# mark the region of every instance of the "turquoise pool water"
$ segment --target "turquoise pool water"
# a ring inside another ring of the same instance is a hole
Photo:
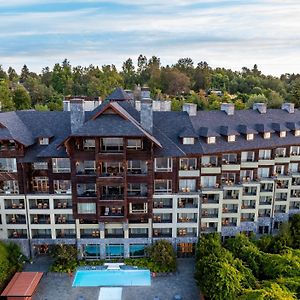
[[[77,287],[106,286],[119,286],[117,287],[126,286],[151,286],[151,278],[149,270],[132,269],[130,270],[126,269],[114,270],[100,269],[94,270],[77,270],[74,279],[72,286]]]

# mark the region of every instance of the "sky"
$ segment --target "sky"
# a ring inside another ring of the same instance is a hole
[[[0,64],[5,69],[12,65],[18,72],[25,63],[31,71],[40,72],[44,66],[51,66],[67,58],[73,66],[77,65],[86,66],[91,65],[115,64],[119,70],[123,61],[130,57],[136,62],[139,53],[150,57],[154,55],[160,57],[162,64],[175,64],[179,58],[188,57],[192,58],[196,64],[201,61],[206,61],[211,67],[223,67],[239,70],[244,66],[251,68],[255,63],[264,73],[278,76],[283,73],[300,73],[300,0],[294,0],[137,0],[0,0]]]

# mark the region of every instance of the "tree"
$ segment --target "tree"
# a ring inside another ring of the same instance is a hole
[[[122,68],[122,74],[124,81],[124,87],[127,89],[133,89],[137,79],[136,76],[135,68],[133,64],[133,62],[131,58],[129,58],[123,63]]]
[[[3,288],[8,278],[8,277],[10,266],[8,258],[8,252],[6,246],[1,241],[0,243],[0,290]]]
[[[31,105],[31,99],[29,94],[26,90],[22,85],[18,85],[16,89],[13,92],[13,101],[15,106],[17,110],[28,109],[30,109]]]
[[[291,84],[291,89],[290,93],[291,95],[291,99],[295,104],[296,107],[300,107],[300,78],[296,78]]]
[[[255,94],[251,95],[246,103],[246,107],[248,108],[252,108],[254,103],[267,103],[268,101],[268,100],[265,95],[262,94],[258,95],[253,95]]]
[[[28,65],[24,65],[21,70],[20,81],[20,83],[25,83],[29,76],[30,76],[30,72],[27,66]]]
[[[169,68],[164,70],[162,73],[161,79],[163,87],[163,91],[168,94],[173,95],[179,95],[184,93],[188,93],[190,89],[190,79],[183,73],[175,69],[171,69]]]
[[[12,94],[10,88],[9,90],[9,86],[8,81],[4,80],[0,80],[0,100],[1,110],[4,111],[9,111],[14,110],[14,103],[12,99]]]
[[[270,108],[281,108],[281,106],[283,102],[284,101],[282,96],[277,92],[270,90],[270,91],[267,96],[268,100],[267,102],[267,106]]]
[[[195,91],[203,90],[207,91],[206,90],[210,88],[211,84],[211,73],[212,71],[208,64],[205,62],[199,62],[197,66],[195,70],[194,69],[194,74],[193,79],[194,85],[193,87]]]
[[[292,242],[292,246],[297,249],[300,249],[300,215],[298,214],[294,214],[290,219],[290,231]]]
[[[148,249],[148,254],[153,263],[158,264],[163,273],[164,272],[168,272],[169,270],[174,271],[176,270],[176,254],[172,246],[172,244],[165,240],[161,240],[154,243],[153,246]]]

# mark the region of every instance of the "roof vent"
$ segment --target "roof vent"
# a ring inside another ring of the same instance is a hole
[[[191,116],[196,116],[197,114],[197,105],[193,103],[184,103],[183,106],[182,111],[184,111],[188,113],[190,117]]]
[[[254,103],[253,106],[253,110],[257,110],[260,112],[258,113],[265,114],[267,111],[267,107],[265,103]]]
[[[281,108],[283,109],[281,110],[285,110],[289,113],[294,113],[295,111],[295,107],[294,103],[283,103]]]
[[[235,110],[234,104],[230,103],[222,103],[221,106],[221,111],[227,112],[225,113],[228,115],[234,115],[234,108]]]

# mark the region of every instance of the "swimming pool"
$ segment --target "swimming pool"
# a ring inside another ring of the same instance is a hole
[[[92,270],[94,269],[86,270],[82,269],[78,269],[75,275],[74,280],[72,286],[74,287],[109,286],[119,286],[117,287],[126,286],[151,286],[151,278],[149,270],[135,269],[124,269],[116,270],[98,269]]]

